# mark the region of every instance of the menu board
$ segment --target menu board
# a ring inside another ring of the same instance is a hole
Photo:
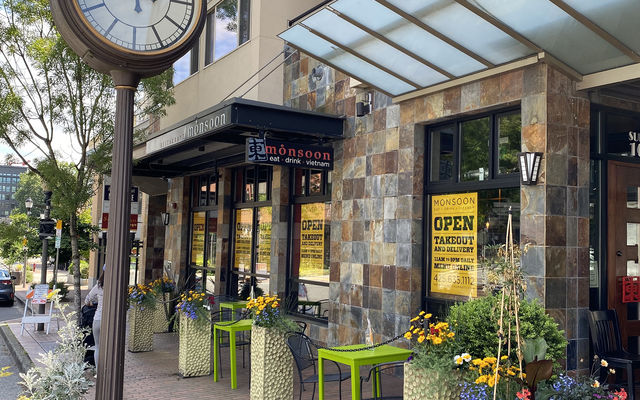
[[[301,204],[301,234],[300,257],[300,264],[299,277],[315,277],[323,275],[324,263],[324,254],[325,218],[325,203]]]
[[[432,244],[431,259],[431,292],[464,296],[477,297],[477,193],[462,193],[449,195],[432,196],[431,235]]]
[[[205,236],[205,220],[206,212],[197,212],[193,214],[192,237],[191,260],[191,264],[198,266],[204,266],[204,258]]]
[[[251,272],[251,257],[252,239],[253,217],[253,209],[239,209],[241,210],[236,210],[234,236],[234,268],[239,269],[237,270]]]
[[[272,207],[259,207],[258,230],[258,253],[256,267],[256,273],[270,273],[271,247],[272,214]]]

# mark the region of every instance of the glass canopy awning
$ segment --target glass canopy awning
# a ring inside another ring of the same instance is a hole
[[[278,35],[290,45],[339,70],[392,96],[398,96],[484,71],[489,71],[514,62],[543,54],[551,57],[578,77],[640,63],[640,0],[334,0]]]

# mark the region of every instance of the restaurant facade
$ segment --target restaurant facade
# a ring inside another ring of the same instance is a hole
[[[609,1],[606,6],[567,1],[518,2],[505,11],[494,1],[336,1],[326,2],[283,27],[282,106],[235,98],[187,115],[155,133],[136,147],[134,172],[141,191],[147,193],[143,206],[147,224],[143,234],[145,267],[140,279],[149,280],[171,271],[181,284],[194,285],[217,294],[237,295],[245,282],[285,298],[292,314],[309,322],[311,338],[333,345],[363,342],[365,328],[370,324],[377,342],[404,333],[412,316],[421,309],[443,314],[452,303],[486,295],[482,259],[506,238],[508,216],[512,214],[514,239],[525,250],[521,261],[527,284],[526,297],[540,301],[568,338],[566,368],[574,371],[590,368],[588,309],[617,308],[628,349],[638,351],[640,310],[627,277],[639,276],[640,170],[640,44],[627,15],[638,15],[638,5],[623,1]],[[520,153],[542,156],[535,184],[523,184]],[[547,24],[530,26],[522,17],[544,11]],[[446,21],[455,16],[467,32],[453,31]]]

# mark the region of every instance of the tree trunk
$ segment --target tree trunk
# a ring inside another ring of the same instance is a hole
[[[70,238],[72,254],[72,260],[74,280],[74,308],[76,312],[76,316],[78,321],[78,325],[81,325],[82,321],[81,306],[82,308],[81,289],[81,283],[80,260],[78,240],[78,233],[77,229],[78,219],[76,214],[72,213],[70,217],[69,226],[70,224]]]

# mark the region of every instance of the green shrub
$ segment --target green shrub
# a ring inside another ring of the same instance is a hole
[[[459,352],[468,352],[474,357],[482,357],[495,356],[497,348],[497,335],[499,315],[499,296],[489,296],[458,304],[451,307],[448,320],[456,334],[456,342],[460,347]],[[556,361],[565,357],[565,351],[567,342],[564,336],[564,331],[559,330],[556,322],[550,316],[546,314],[544,308],[536,301],[522,300],[520,310],[520,333],[523,340],[528,338],[532,339],[543,337],[549,346],[545,358]],[[516,334],[512,331],[512,348],[515,348]]]
[[[89,264],[88,262],[84,260],[80,260],[80,270],[81,278],[84,279],[88,279],[89,269]],[[71,263],[68,270],[69,274],[73,276],[74,267]]]
[[[33,280],[33,271],[31,269],[27,269],[26,276],[26,283],[31,283]]]

